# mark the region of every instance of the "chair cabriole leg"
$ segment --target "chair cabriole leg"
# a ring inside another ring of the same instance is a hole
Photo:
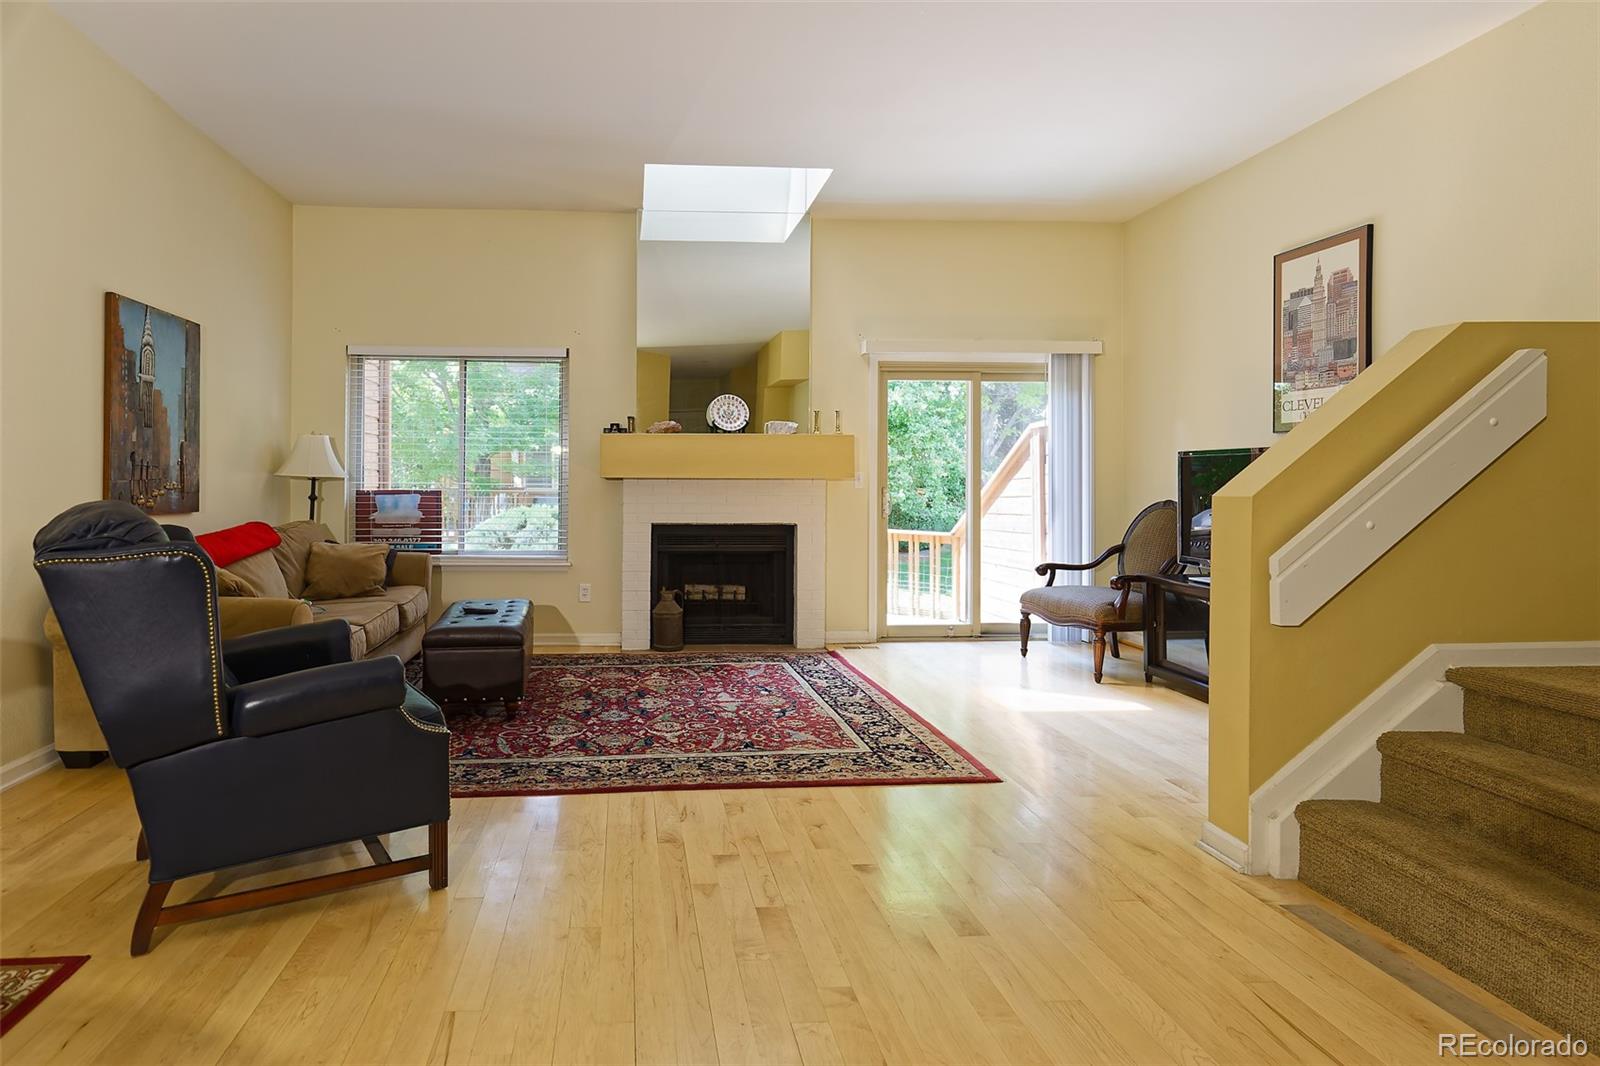
[[[1093,653],[1094,657],[1094,664],[1093,675],[1095,683],[1101,683],[1103,671],[1103,665],[1107,641],[1105,632],[1097,629],[1095,632]]]
[[[1027,656],[1031,624],[1031,616],[1026,612],[1022,612],[1020,620],[1020,652],[1023,657]]]

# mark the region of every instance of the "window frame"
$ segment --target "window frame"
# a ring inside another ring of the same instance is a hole
[[[344,454],[350,475],[345,478],[345,523],[347,540],[353,536],[355,492],[359,489],[350,446],[352,397],[350,393],[351,368],[355,360],[364,358],[403,359],[468,362],[561,362],[558,415],[561,456],[557,500],[560,550],[553,552],[441,551],[432,557],[439,566],[451,568],[489,568],[506,567],[569,568],[571,551],[569,514],[571,477],[570,418],[570,348],[563,347],[514,348],[506,347],[416,346],[350,345],[345,350]],[[462,392],[462,406],[464,411],[466,392]],[[464,484],[466,471],[460,471]],[[463,366],[463,390],[466,378]]]

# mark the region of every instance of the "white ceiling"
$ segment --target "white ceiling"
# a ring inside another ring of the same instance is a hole
[[[663,162],[834,167],[817,215],[1122,219],[1226,168],[1531,6],[1498,0],[1388,3],[672,3],[57,3],[56,8],[180,112],[290,199],[298,203],[627,210],[639,206],[643,163]]]
[[[726,243],[670,241],[641,241],[637,247],[637,345],[672,355],[674,376],[718,376],[749,358],[776,333],[788,329],[808,329],[810,317],[810,222],[801,222],[785,243]]]

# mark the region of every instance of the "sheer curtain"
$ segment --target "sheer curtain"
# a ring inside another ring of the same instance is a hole
[[[1093,557],[1092,533],[1093,527],[1092,375],[1093,355],[1079,353],[1057,353],[1050,356],[1048,374],[1048,414],[1050,431],[1046,459],[1048,487],[1048,543],[1051,561],[1082,562]],[[1057,583],[1083,584],[1093,576],[1087,573],[1062,571],[1057,573]],[[1050,626],[1048,639],[1058,643],[1067,639],[1069,627]]]

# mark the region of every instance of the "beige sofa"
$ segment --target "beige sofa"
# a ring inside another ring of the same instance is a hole
[[[388,581],[380,596],[311,602],[299,598],[305,589],[305,567],[312,543],[336,539],[321,523],[298,521],[275,527],[282,538],[280,545],[231,564],[227,569],[256,590],[257,596],[219,596],[219,624],[224,639],[273,628],[340,617],[350,623],[353,659],[395,655],[405,661],[417,655],[427,623],[432,558],[424,553],[396,552]],[[54,745],[65,766],[90,766],[102,759],[107,748],[53,612],[47,612],[43,628],[52,648]]]

